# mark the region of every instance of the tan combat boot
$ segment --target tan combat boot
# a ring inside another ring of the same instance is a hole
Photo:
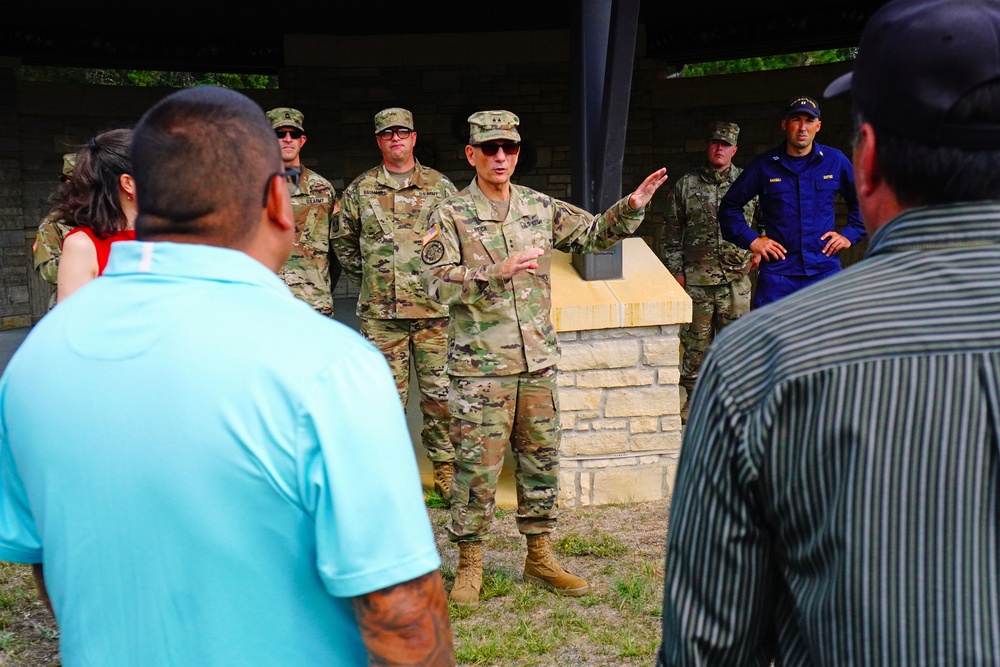
[[[464,541],[458,543],[459,549],[459,558],[455,581],[449,597],[457,606],[472,609],[479,608],[479,594],[482,583],[482,553],[480,541]]]
[[[540,534],[527,536],[528,550],[523,576],[525,582],[533,583],[549,589],[559,594],[569,596],[583,596],[589,591],[589,585],[586,580],[568,572],[558,563],[553,553],[549,532]]]
[[[446,504],[450,505],[450,497],[453,472],[453,463],[449,461],[443,462],[433,461],[434,491],[444,500]]]

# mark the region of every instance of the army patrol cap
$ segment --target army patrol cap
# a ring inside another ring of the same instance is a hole
[[[889,127],[893,134],[928,146],[948,146],[974,151],[1000,150],[1000,125],[994,122],[958,123],[950,120],[950,114],[967,93],[1000,77],[1000,4],[995,0],[892,0],[874,13],[864,28],[852,72],[833,81],[824,92],[827,99],[850,91],[855,105],[875,127]]]
[[[284,107],[280,107],[271,110],[266,113],[268,119],[271,123],[274,130],[283,127],[291,127],[304,132],[304,115],[298,109]]]
[[[68,153],[63,155],[63,164],[60,179],[69,181],[72,176],[74,171],[77,154],[75,153]]]
[[[374,116],[375,130],[375,135],[388,128],[399,127],[411,130],[415,130],[412,113],[409,110],[396,107],[384,109]]]
[[[511,112],[503,110],[491,110],[489,111],[481,111],[473,114],[467,119],[470,124],[470,144],[476,144],[501,139],[505,139],[517,142],[522,141],[517,129],[519,118]]]
[[[818,119],[821,118],[820,108],[815,99],[807,96],[798,96],[790,101],[786,107],[783,114],[783,118],[802,113]]]
[[[715,122],[710,125],[710,132],[709,141],[714,140],[719,140],[727,143],[732,146],[737,145],[737,140],[739,135],[740,129],[737,124],[728,122]]]

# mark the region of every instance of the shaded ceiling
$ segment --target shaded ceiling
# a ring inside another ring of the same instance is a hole
[[[289,10],[272,3],[263,14],[251,15],[247,9],[220,11],[207,4],[159,3],[153,6],[130,2],[125,12],[112,11],[111,6],[77,2],[64,9],[46,11],[31,3],[11,3],[0,20],[0,56],[12,57],[30,65],[206,71],[273,72],[283,65],[283,34],[299,33],[353,35],[440,33],[570,28],[584,0],[502,0],[491,11],[489,5],[453,1],[417,3],[383,0],[377,3],[350,2],[292,3]],[[675,65],[857,45],[864,22],[885,0],[811,0],[807,4],[767,1],[713,4],[708,12],[699,3],[643,0],[639,20],[645,27],[647,55]],[[515,42],[484,45],[484,61],[491,51],[520,48]],[[98,6],[104,14],[94,14]]]

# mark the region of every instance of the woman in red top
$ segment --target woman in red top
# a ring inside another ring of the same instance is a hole
[[[137,209],[129,152],[132,138],[132,129],[119,129],[103,133],[93,138],[79,151],[71,180],[65,189],[61,191],[56,208],[63,220],[75,228],[64,238],[57,278],[57,301],[61,301],[104,271],[113,241],[135,239],[134,225]]]

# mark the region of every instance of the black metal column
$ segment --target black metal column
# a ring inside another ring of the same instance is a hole
[[[639,0],[580,0],[579,23],[574,27],[573,48],[577,63],[575,82],[576,123],[573,149],[574,161],[572,190],[574,203],[589,211],[602,212],[623,196],[621,179],[639,12]],[[620,244],[605,252],[573,256],[573,265],[585,280],[617,279],[622,277],[622,253]]]

